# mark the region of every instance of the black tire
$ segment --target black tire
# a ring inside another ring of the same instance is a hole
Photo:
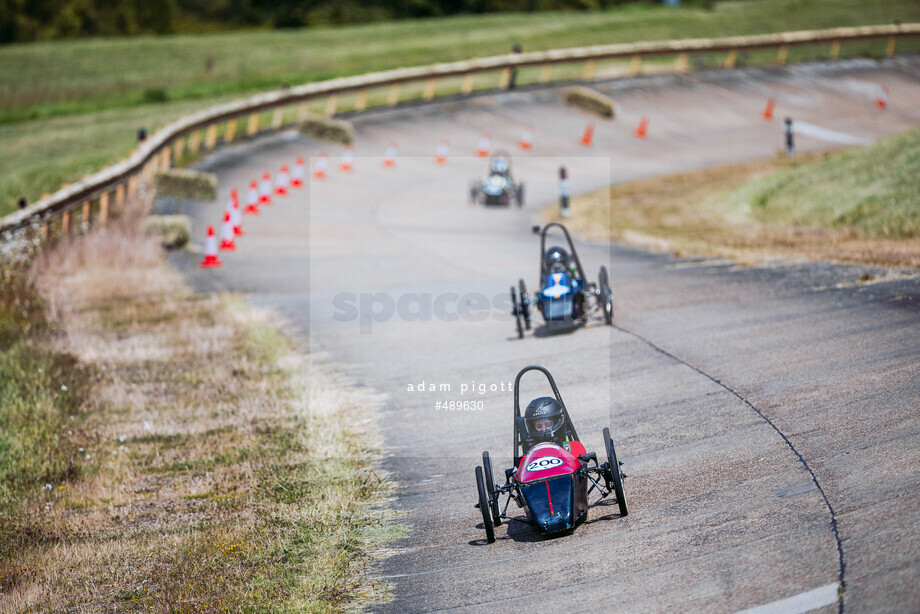
[[[610,474],[610,478],[617,500],[621,516],[628,516],[628,509],[619,464],[616,455],[614,445],[609,433],[609,428],[604,427],[603,434],[608,460]]]
[[[523,207],[524,203],[524,184],[518,184],[516,192],[516,203],[519,208]]]
[[[601,266],[599,273],[599,285],[604,312],[605,321],[607,325],[612,325],[613,316],[614,310],[612,300],[612,291],[610,287],[607,270],[605,266]]]
[[[513,308],[513,314],[515,318],[517,331],[519,340],[524,338],[524,331],[522,321],[522,308],[518,303],[515,289],[512,285],[510,289],[511,295],[511,300]]]
[[[519,288],[522,313],[526,330],[531,330],[531,325],[530,306],[528,303],[529,297],[526,290],[526,286],[524,280],[520,278],[519,283]]]
[[[499,500],[495,488],[495,484],[492,469],[491,460],[488,451],[484,451],[482,455],[485,483],[486,481],[486,488],[493,520],[495,526],[502,526],[501,517],[499,507]]]
[[[492,520],[490,507],[488,501],[484,481],[482,467],[478,466],[475,469],[478,492],[480,512],[482,513],[483,523],[486,533],[488,543],[494,543],[495,539],[494,534],[494,528]]]

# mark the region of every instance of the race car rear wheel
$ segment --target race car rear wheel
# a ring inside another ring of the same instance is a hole
[[[494,534],[494,528],[492,520],[490,507],[488,502],[486,490],[484,482],[482,467],[478,466],[475,469],[478,492],[480,512],[482,513],[483,523],[486,533],[488,543],[494,543],[495,539]]]
[[[599,273],[599,284],[602,306],[604,310],[605,324],[612,325],[613,314],[612,291],[610,287],[607,270],[605,266],[601,266]]]
[[[486,488],[493,520],[495,526],[501,526],[501,517],[499,507],[499,502],[497,494],[495,490],[495,484],[492,469],[491,460],[488,451],[484,451],[482,455],[485,483],[486,481]]]
[[[522,321],[523,320],[522,313],[522,306],[518,302],[515,289],[512,285],[510,289],[513,311],[512,315],[514,315],[516,322],[516,326],[519,339],[522,339],[524,335],[524,331]]]
[[[608,470],[610,473],[609,480],[612,484],[617,500],[621,516],[628,516],[628,511],[619,463],[617,459],[613,442],[609,432],[609,428],[603,428],[603,434],[608,460]]]
[[[531,323],[529,299],[526,289],[525,283],[523,279],[519,279],[519,288],[522,313],[526,330],[531,330]]]

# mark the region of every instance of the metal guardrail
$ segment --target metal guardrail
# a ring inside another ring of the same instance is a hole
[[[503,55],[380,72],[313,83],[257,95],[245,100],[212,107],[174,122],[147,139],[129,158],[64,188],[24,209],[0,219],[0,236],[39,223],[44,239],[57,230],[66,235],[72,231],[72,217],[78,212],[82,227],[107,223],[112,207],[117,213],[159,169],[168,167],[186,151],[194,153],[217,146],[219,126],[223,125],[222,140],[228,143],[236,139],[238,119],[248,116],[246,131],[249,136],[258,133],[262,112],[274,110],[270,128],[278,130],[285,125],[285,109],[300,104],[295,121],[301,121],[308,116],[310,101],[326,98],[325,116],[336,114],[340,94],[356,93],[353,109],[360,112],[368,107],[369,91],[390,88],[382,106],[394,106],[409,99],[403,96],[402,87],[408,84],[425,85],[420,98],[430,101],[438,96],[438,82],[445,79],[462,77],[459,94],[473,93],[475,77],[483,73],[499,73],[499,81],[483,90],[508,87],[515,69],[540,66],[538,83],[550,83],[555,65],[584,63],[579,79],[589,81],[595,79],[597,61],[629,58],[628,75],[641,75],[643,57],[676,55],[673,72],[689,70],[689,54],[727,53],[722,65],[733,69],[741,52],[777,48],[776,63],[786,63],[789,47],[830,43],[829,58],[838,59],[843,42],[887,39],[886,56],[893,56],[899,38],[920,36],[920,23],[885,25],[706,39],[693,39],[606,45]],[[442,88],[440,95],[459,93]]]

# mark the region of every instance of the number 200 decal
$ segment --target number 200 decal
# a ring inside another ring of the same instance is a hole
[[[549,469],[557,466],[563,464],[563,459],[556,457],[543,457],[533,461],[527,465],[526,470],[528,471],[535,472]]]

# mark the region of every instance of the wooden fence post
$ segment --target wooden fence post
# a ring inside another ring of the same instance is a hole
[[[217,124],[211,124],[207,130],[206,136],[206,140],[205,144],[207,149],[213,149],[216,144],[217,136]]]
[[[81,222],[83,226],[87,228],[89,227],[91,211],[91,202],[88,200],[83,202],[82,209],[82,217]]]
[[[474,81],[474,73],[467,73],[464,77],[461,87],[462,94],[467,95],[471,93],[473,89]]]
[[[539,82],[544,84],[550,82],[553,66],[552,64],[545,64],[541,66]]]
[[[368,92],[366,88],[360,90],[357,96],[354,109],[357,111],[362,111],[366,108],[367,104]]]
[[[337,94],[331,94],[327,100],[325,110],[325,116],[329,117],[334,116],[337,110]]]
[[[422,97],[426,100],[432,100],[435,94],[436,89],[437,85],[437,79],[433,78],[429,78],[426,83],[426,86]]]
[[[103,228],[106,224],[109,216],[109,192],[106,191],[101,194],[99,200],[99,215],[98,222]]]
[[[260,116],[260,112],[253,112],[249,117],[247,128],[247,134],[251,136],[255,135],[259,130]]]
[[[585,64],[583,75],[582,77],[584,81],[589,81],[593,80],[595,72],[595,60],[588,60]]]
[[[392,85],[390,89],[387,102],[389,106],[394,106],[398,104],[400,97],[401,88],[401,84],[396,83]]]

